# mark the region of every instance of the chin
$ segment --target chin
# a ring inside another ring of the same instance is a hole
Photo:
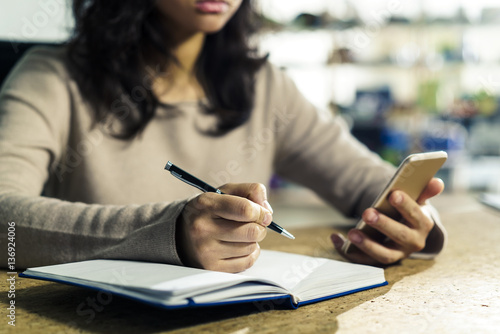
[[[226,22],[199,22],[197,29],[200,33],[201,32],[208,34],[215,33],[219,31],[225,26]]]
[[[205,26],[200,29],[199,30],[199,31],[204,33],[205,34],[215,34],[215,33],[220,31],[223,27],[224,29],[224,25],[220,25],[218,26],[212,25],[214,26]]]

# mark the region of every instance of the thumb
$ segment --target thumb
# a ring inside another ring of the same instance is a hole
[[[440,194],[444,189],[444,183],[441,179],[437,178],[432,178],[434,179],[431,179],[422,193],[419,197],[417,201],[420,205],[424,205],[425,201]]]
[[[344,236],[341,234],[337,233],[333,233],[330,237],[332,241],[337,252],[342,253],[342,248],[346,240]]]

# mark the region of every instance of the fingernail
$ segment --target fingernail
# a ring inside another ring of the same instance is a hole
[[[270,204],[266,199],[263,203],[263,206],[267,209],[272,213],[274,212]]]
[[[269,212],[268,211],[265,215],[263,222],[264,226],[265,226],[269,225],[272,221],[272,214]]]
[[[373,211],[369,211],[366,215],[366,222],[370,224],[375,224],[378,220],[378,215],[377,213]]]
[[[397,192],[393,195],[393,202],[396,204],[401,204],[403,200],[403,197],[401,193]]]
[[[332,234],[331,237],[331,239],[336,249],[342,247],[343,243],[343,240],[336,234]]]
[[[358,233],[354,232],[349,234],[349,238],[351,241],[352,242],[357,244],[361,243],[362,239],[362,236]]]

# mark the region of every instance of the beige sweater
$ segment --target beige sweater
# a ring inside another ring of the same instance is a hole
[[[31,50],[14,69],[0,91],[0,220],[4,234],[7,222],[16,222],[16,263],[18,267],[36,266],[95,258],[119,258],[180,264],[175,242],[176,220],[187,199],[199,191],[174,178],[162,169],[169,160],[216,186],[229,182],[260,182],[266,184],[274,173],[310,188],[347,215],[359,215],[374,199],[394,170],[356,141],[338,118],[326,119],[301,95],[291,80],[280,71],[268,64],[257,75],[255,107],[248,122],[222,137],[211,137],[198,130],[212,125],[214,119],[201,114],[197,104],[188,102],[175,105],[175,114],[166,107],[160,107],[156,116],[139,137],[131,141],[123,141],[110,137],[99,127],[91,128],[92,111],[80,93],[66,66],[64,48],[37,48]],[[118,98],[111,107],[127,111],[126,104]],[[444,239],[440,236],[432,247],[440,251]],[[0,251],[0,263],[6,264],[6,251]]]

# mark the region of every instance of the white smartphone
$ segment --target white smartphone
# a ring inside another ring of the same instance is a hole
[[[378,196],[371,206],[380,212],[396,220],[400,220],[401,216],[397,210],[388,202],[388,197],[393,190],[402,190],[416,201],[427,185],[447,159],[447,153],[443,151],[433,152],[419,153],[410,155],[401,163],[394,175],[383,190]],[[368,225],[361,219],[355,227],[360,230],[372,239],[378,242],[383,242],[386,236]],[[344,245],[342,250],[345,254],[354,252],[357,248],[348,241]]]

